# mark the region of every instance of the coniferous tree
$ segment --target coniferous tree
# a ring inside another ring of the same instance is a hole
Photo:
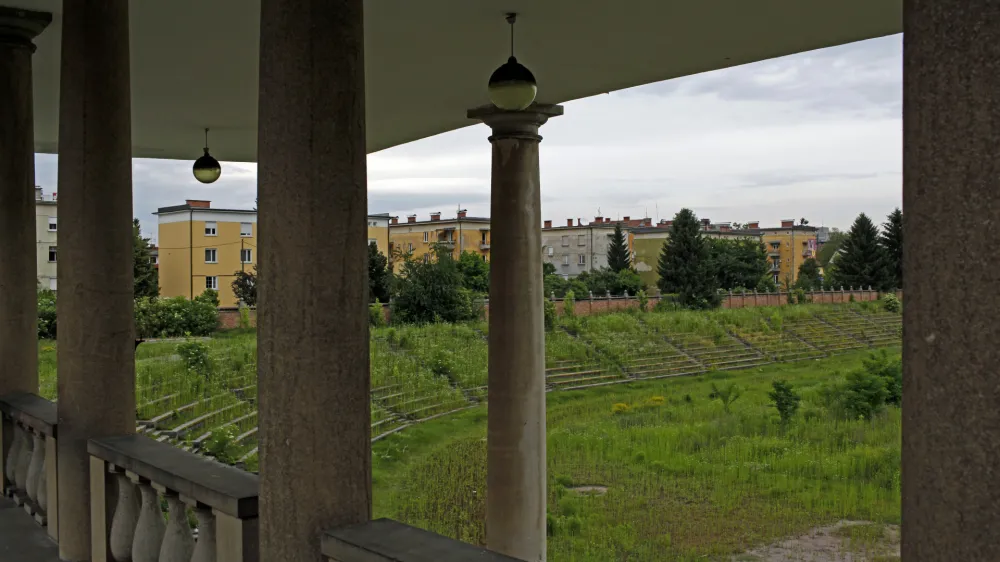
[[[607,254],[608,267],[616,273],[631,269],[631,259],[628,247],[627,239],[620,222],[616,226],[611,240]]]
[[[839,286],[860,288],[869,286],[881,290],[888,289],[891,283],[890,276],[886,266],[886,259],[884,250],[880,244],[877,227],[863,212],[856,219],[841,246],[841,254],[835,259],[835,284]]]
[[[385,255],[378,250],[376,243],[370,242],[368,250],[369,294],[369,302],[374,302],[376,299],[383,303],[389,302],[392,274],[390,270],[388,260]]]
[[[133,221],[133,250],[134,282],[134,297],[159,297],[158,276],[158,271],[153,263],[151,251],[152,245],[149,239],[141,236],[139,221],[136,217]]]
[[[806,290],[817,290],[822,288],[822,283],[820,277],[820,271],[818,263],[816,259],[810,257],[803,261],[799,268],[798,277],[796,281],[796,287]]]
[[[684,208],[674,218],[669,237],[665,242],[658,261],[659,287],[663,294],[677,294],[681,305],[691,308],[704,308],[717,305],[719,301],[716,276],[712,267],[709,247],[702,234],[700,223],[692,211]]]
[[[902,288],[903,269],[903,227],[902,223],[903,219],[901,210],[897,208],[887,216],[887,222],[882,225],[883,229],[880,240],[886,257],[890,283],[888,288]]]

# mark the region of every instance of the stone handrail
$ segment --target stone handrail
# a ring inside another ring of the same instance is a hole
[[[40,524],[47,527],[48,534],[54,539],[58,538],[56,467],[57,411],[54,403],[31,393],[14,393],[0,397],[0,480],[5,495],[10,497]]]
[[[322,539],[322,554],[332,562],[524,562],[518,559],[388,519],[378,519],[364,523],[340,528],[326,533]]]
[[[92,562],[258,562],[258,476],[140,435],[131,435],[89,440],[92,543]],[[197,517],[196,533],[191,532],[189,510]],[[164,500],[168,508],[167,522],[161,506]]]

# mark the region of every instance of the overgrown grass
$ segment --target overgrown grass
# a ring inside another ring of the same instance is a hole
[[[814,526],[846,518],[898,524],[900,515],[900,409],[889,407],[871,422],[843,419],[825,406],[818,388],[840,372],[861,367],[863,351],[804,364],[777,364],[747,372],[717,373],[666,382],[649,382],[548,395],[549,557],[554,560],[720,560],[781,537],[803,533]],[[418,426],[374,444],[375,515],[390,517],[479,544],[484,540],[485,486],[485,409],[477,410]],[[780,425],[766,395],[773,380],[786,378],[803,396],[802,411],[787,428]],[[746,390],[727,415],[719,402],[708,399],[712,382],[734,379]],[[604,495],[577,493],[576,486],[603,486],[608,490]]]

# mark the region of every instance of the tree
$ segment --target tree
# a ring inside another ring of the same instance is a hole
[[[711,257],[711,266],[719,287],[725,290],[744,289],[751,290],[757,287],[762,279],[768,276],[769,264],[765,247],[758,239],[707,239]]]
[[[234,273],[234,279],[231,285],[234,294],[239,301],[247,305],[252,307],[256,306],[257,292],[257,265],[254,265],[253,272],[247,272],[240,269]]]
[[[777,409],[782,425],[787,425],[798,409],[801,398],[797,393],[795,393],[791,384],[784,380],[777,380],[772,382],[772,391],[767,393],[772,402],[771,405]]]
[[[820,277],[820,270],[817,260],[813,258],[808,258],[799,266],[798,278],[796,282],[796,287],[805,290],[817,290],[823,287]]]
[[[897,208],[887,216],[887,222],[882,225],[883,231],[880,238],[880,242],[886,257],[889,277],[889,288],[901,288],[903,279],[903,218],[901,209]]]
[[[458,267],[458,262],[453,257],[450,249],[440,246],[435,246],[428,261],[408,259],[403,264],[400,277],[397,282],[397,291],[392,304],[393,318],[405,323],[452,322],[468,321],[478,318],[474,293],[463,286],[463,276]]]
[[[834,228],[830,231],[828,240],[822,245],[817,253],[817,260],[820,266],[824,268],[828,267],[831,259],[840,248],[843,242],[846,238],[846,234],[837,228]]]
[[[468,289],[476,293],[488,295],[490,286],[490,265],[484,258],[473,252],[466,251],[461,254],[457,266],[463,277],[463,286]]]
[[[369,291],[368,300],[370,304],[376,300],[384,303],[389,302],[391,288],[392,274],[390,270],[387,257],[379,251],[376,242],[370,242],[368,249],[368,265]]]
[[[570,282],[570,288],[579,296],[584,296],[589,292],[598,297],[602,297],[609,293],[616,296],[622,295],[626,292],[633,296],[644,287],[637,273],[629,269],[618,271],[606,267],[598,270],[583,272]],[[573,283],[578,282],[584,286],[583,291],[579,292]]]
[[[142,237],[138,218],[133,218],[133,254],[134,276],[134,298],[159,296],[158,277],[158,272],[153,261],[151,250],[152,246],[150,239]]]
[[[869,217],[862,213],[857,217],[841,247],[842,253],[837,258],[834,272],[836,285],[848,287],[864,287],[871,286],[880,290],[886,290],[891,283],[886,265],[885,253],[879,242],[878,230]]]
[[[675,214],[669,237],[665,242],[658,261],[659,287],[663,294],[677,294],[679,304],[689,308],[707,308],[717,305],[719,301],[717,290],[718,284],[711,266],[710,251],[702,235],[701,224],[693,212],[686,208]]]
[[[734,402],[742,395],[742,389],[734,383],[731,383],[720,388],[713,382],[711,385],[712,391],[709,396],[710,399],[717,399],[722,402],[726,414],[730,413],[730,405]]]
[[[627,239],[620,222],[617,223],[608,248],[607,255],[608,266],[614,273],[631,269],[631,257],[629,252]]]

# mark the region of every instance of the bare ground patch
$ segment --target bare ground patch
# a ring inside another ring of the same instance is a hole
[[[568,488],[569,491],[582,495],[603,495],[607,493],[607,487],[599,485],[582,485]]]
[[[900,533],[898,525],[886,525],[862,521],[854,521],[842,520],[833,525],[815,528],[805,535],[788,539],[766,546],[751,550],[744,554],[733,557],[733,562],[891,562],[900,560]]]

